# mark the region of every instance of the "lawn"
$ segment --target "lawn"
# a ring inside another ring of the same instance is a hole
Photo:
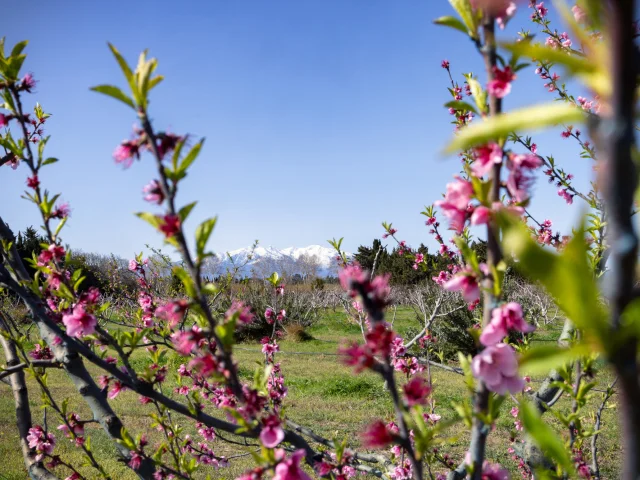
[[[342,365],[335,353],[340,342],[346,340],[358,340],[360,336],[359,328],[349,323],[342,313],[326,312],[316,324],[307,330],[314,338],[303,343],[285,339],[280,342],[281,353],[277,357],[281,364],[289,390],[285,403],[287,416],[295,422],[309,427],[327,438],[348,438],[350,446],[359,447],[358,432],[374,418],[391,419],[392,405],[379,378],[368,371],[355,376],[349,368]],[[17,436],[13,399],[7,385],[0,385],[0,455],[3,460],[0,466],[0,480],[26,478]],[[617,425],[616,408],[606,409],[603,416],[603,431],[599,442],[602,478],[618,478],[622,454]],[[438,411],[444,419],[455,416],[451,403],[462,401],[466,394],[461,375],[432,368],[433,384]],[[124,392],[112,403],[131,433],[147,433],[152,444],[160,434],[151,429],[148,414],[152,411],[150,406],[142,406],[132,392]],[[508,414],[514,402],[508,398],[502,408],[502,414],[489,438],[488,458],[501,463],[517,476],[516,465],[507,452],[514,419]],[[114,478],[121,480],[136,478],[134,474],[118,462],[113,454],[115,448],[96,424],[88,424],[86,431],[91,437],[92,451]],[[51,371],[49,380],[50,386],[57,398],[68,397],[71,411],[79,412],[83,419],[90,418],[90,413],[61,371]],[[248,380],[252,377],[257,362],[263,361],[259,343],[244,343],[237,346],[235,356],[240,366],[240,374]],[[452,445],[444,449],[458,461],[464,453],[468,437],[462,424],[455,424],[450,430]],[[251,465],[251,457],[244,456],[231,460],[231,467],[211,472],[211,478],[234,478]],[[80,452],[63,435],[57,435],[56,452],[76,465],[82,464]],[[31,407],[35,423],[41,423],[42,414],[40,397],[33,381],[30,381]],[[400,333],[416,323],[410,310],[399,309],[395,327]],[[217,454],[231,456],[240,452],[217,439],[213,444]],[[539,338],[549,342],[553,341],[559,333],[558,326],[545,330]],[[570,408],[570,401],[562,399],[556,408],[566,411]],[[89,478],[97,478],[90,467],[81,467],[81,471]],[[54,429],[60,422],[49,412],[49,427]],[[143,364],[149,359],[141,353],[133,359],[134,363]],[[171,374],[165,385],[165,393],[173,388],[174,380]],[[600,395],[596,393],[590,403],[594,406],[600,402]],[[56,472],[61,478],[65,478],[67,471],[60,467]],[[601,372],[603,380],[610,380],[609,372]],[[90,367],[91,371],[97,375],[97,371]],[[615,396],[611,404],[615,408]],[[535,389],[536,378],[532,382]]]

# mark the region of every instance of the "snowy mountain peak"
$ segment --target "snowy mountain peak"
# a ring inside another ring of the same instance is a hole
[[[309,276],[317,276],[324,277],[337,275],[336,253],[332,248],[319,245],[311,245],[306,247],[290,247],[281,249],[271,246],[257,246],[254,251],[249,247],[218,254],[213,258],[208,259],[206,267],[202,272],[206,275],[220,275],[238,268],[238,277],[266,277],[275,271],[281,275],[292,276],[298,274],[304,277]]]

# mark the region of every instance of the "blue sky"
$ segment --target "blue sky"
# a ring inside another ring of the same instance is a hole
[[[129,257],[147,243],[160,247],[162,239],[132,213],[152,209],[142,200],[141,189],[154,175],[150,157],[125,170],[115,164],[111,154],[120,141],[129,137],[135,117],[124,105],[88,90],[92,86],[105,83],[125,85],[105,42],[112,41],[132,64],[145,47],[160,61],[158,71],[167,78],[152,94],[150,112],[156,128],[207,137],[205,148],[181,188],[179,202],[200,201],[186,226],[192,230],[203,218],[219,215],[219,222],[211,242],[217,252],[248,246],[255,239],[278,248],[326,243],[327,238],[345,236],[345,247],[352,251],[382,234],[381,221],[391,221],[410,245],[432,244],[419,211],[437,199],[459,167],[457,159],[443,157],[440,152],[453,133],[446,108],[448,79],[439,62],[449,58],[454,74],[473,71],[484,81],[481,63],[471,43],[460,33],[431,24],[434,18],[452,13],[445,0],[317,0],[169,1],[51,2],[37,0],[27,9],[15,2],[5,9],[3,23],[8,45],[29,38],[25,70],[33,73],[39,84],[27,102],[39,101],[53,115],[46,125],[51,138],[47,152],[62,161],[44,170],[40,181],[72,204],[72,215],[63,237],[74,248]],[[16,230],[39,224],[34,206],[20,198],[28,170],[0,168],[0,214]],[[580,159],[574,142],[562,139],[557,131],[535,136],[541,154],[553,153],[577,177],[577,186],[585,186],[591,177],[590,165]],[[537,184],[532,211],[542,216],[550,210],[556,227],[569,229],[580,209],[567,206],[543,180]],[[521,72],[505,102],[506,109],[552,98],[530,68]],[[532,28],[527,12],[521,12],[502,35],[503,39],[523,27]]]

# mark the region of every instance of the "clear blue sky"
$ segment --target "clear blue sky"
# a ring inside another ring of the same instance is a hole
[[[125,85],[105,42],[113,42],[132,64],[144,47],[160,61],[158,71],[167,78],[152,94],[151,113],[156,128],[207,137],[205,148],[182,187],[181,204],[200,199],[187,225],[191,229],[205,217],[220,215],[211,244],[217,252],[248,246],[255,239],[278,248],[326,243],[326,238],[345,236],[345,247],[352,251],[382,234],[381,221],[392,221],[409,244],[431,243],[420,210],[437,199],[460,165],[455,158],[445,159],[439,153],[452,133],[446,108],[448,79],[439,62],[449,58],[455,75],[474,70],[484,82],[481,64],[471,43],[460,33],[431,24],[432,19],[452,12],[446,0],[366,0],[118,1],[104,2],[35,0],[27,9],[15,1],[4,8],[3,29],[9,44],[29,38],[27,68],[39,82],[30,102],[39,101],[53,116],[46,125],[52,137],[47,149],[62,161],[44,170],[41,181],[71,203],[72,215],[63,239],[75,248],[130,257],[147,243],[159,246],[162,238],[131,213],[151,208],[142,200],[141,189],[154,175],[150,157],[125,170],[115,164],[111,154],[120,141],[128,137],[136,117],[121,103],[89,91],[90,86],[105,83]],[[34,206],[20,198],[28,171],[0,168],[0,213],[15,230],[38,224]],[[558,131],[536,137],[541,154],[553,153],[577,177],[578,185],[585,185],[591,177],[590,166],[578,157],[575,143],[560,138]],[[533,212],[552,211],[555,224],[565,229],[571,226],[579,209],[567,207],[543,179],[537,184]],[[505,104],[509,108],[551,98],[531,69],[521,71]],[[531,25],[527,12],[520,12],[503,35]]]

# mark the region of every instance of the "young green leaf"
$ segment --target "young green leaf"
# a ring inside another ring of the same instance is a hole
[[[578,123],[584,120],[584,113],[578,108],[570,104],[553,102],[545,104],[522,108],[490,118],[482,122],[474,123],[462,129],[446,148],[445,153],[449,154],[504,137],[515,131],[539,129],[561,123]]]
[[[99,85],[90,89],[96,92],[101,93],[121,101],[135,110],[136,107],[132,99],[131,99],[122,92],[122,90],[115,86],[109,85]]]

